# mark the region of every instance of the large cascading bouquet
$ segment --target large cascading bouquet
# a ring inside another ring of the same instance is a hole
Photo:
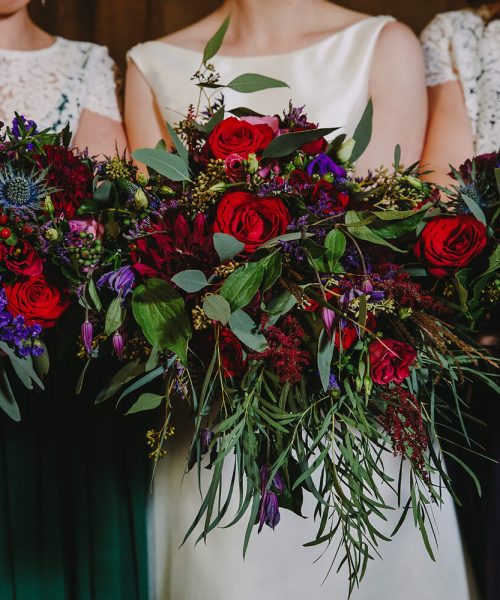
[[[220,99],[199,115],[193,108],[170,134],[173,147],[138,150],[133,157],[149,167],[147,175],[119,156],[100,163],[68,150],[68,134],[37,133],[35,125],[18,117],[0,139],[0,255],[3,280],[0,345],[28,386],[38,383],[47,366],[41,332],[59,321],[70,304],[81,317],[81,334],[72,344],[84,363],[78,389],[101,356],[114,356],[118,367],[95,401],[114,399],[124,414],[153,410],[162,415],[162,424],[146,432],[152,460],[158,461],[176,441],[171,418],[180,402],[192,407],[193,435],[186,468],[210,466],[210,480],[191,530],[201,524],[204,535],[226,519],[248,518],[245,550],[254,527],[277,526],[282,508],[300,514],[304,493],[316,498],[317,536],[310,544],[336,544],[338,566],[348,568],[351,590],[358,582],[381,541],[387,539],[379,524],[398,504],[403,509],[393,536],[409,512],[431,556],[433,551],[433,505],[440,506],[443,485],[454,493],[443,459],[454,455],[440,447],[439,427],[457,429],[468,446],[464,383],[480,379],[497,392],[493,361],[473,340],[474,325],[498,301],[498,155],[477,158],[456,171],[457,188],[442,192],[421,180],[416,166],[403,168],[397,147],[393,167],[356,177],[353,164],[370,142],[371,105],[351,140],[342,135],[328,142],[334,129],[321,129],[291,104],[281,116],[262,116],[244,108],[228,111]],[[208,62],[220,45],[222,31],[208,45],[197,81],[204,95],[224,87]],[[248,73],[233,80],[227,87],[247,92],[284,84]],[[409,477],[398,480],[385,469],[385,456],[409,465]],[[0,389],[1,406],[16,418],[13,395]]]

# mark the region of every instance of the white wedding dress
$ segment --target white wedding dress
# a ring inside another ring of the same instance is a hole
[[[161,462],[155,479],[151,523],[155,562],[155,600],[347,600],[347,575],[345,569],[338,575],[334,570],[322,585],[329,564],[328,555],[317,563],[312,563],[321,550],[301,547],[315,537],[317,526],[312,517],[315,501],[309,496],[304,503],[305,520],[282,509],[281,521],[274,532],[266,527],[259,536],[254,530],[245,562],[241,556],[246,520],[229,529],[217,529],[209,534],[206,544],[194,545],[195,535],[180,549],[180,544],[200,505],[196,469],[183,477],[191,433],[190,420],[183,408],[173,408],[177,413],[176,434],[169,442],[167,457]],[[352,133],[367,103],[371,60],[380,30],[393,19],[389,17],[375,17],[366,19],[307,48],[279,55],[251,57],[216,57],[213,61],[224,83],[248,71],[284,80],[291,89],[275,89],[247,95],[225,90],[226,105],[230,108],[245,106],[266,114],[282,113],[291,98],[296,106],[306,105],[310,120],[324,126],[343,126],[348,133]],[[430,560],[410,516],[393,542],[380,545],[381,556],[370,564],[360,589],[353,593],[352,600],[465,600],[469,598],[461,544],[453,503],[447,494],[442,509],[434,509],[440,538],[436,564]],[[165,119],[175,123],[188,106],[197,102],[197,91],[190,77],[198,69],[201,58],[199,53],[159,42],[149,42],[132,48],[129,55],[151,86]],[[385,459],[386,468],[397,480],[400,460],[388,455]],[[398,508],[383,529],[387,534],[392,531],[401,514]],[[388,489],[385,495],[393,506],[397,502]],[[204,484],[208,482],[210,473],[204,471]]]

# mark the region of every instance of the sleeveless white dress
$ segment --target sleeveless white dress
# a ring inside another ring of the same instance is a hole
[[[438,14],[426,28],[421,37],[426,61],[427,81],[429,86],[435,86],[451,81],[459,81],[463,91],[466,108],[471,123],[476,154],[480,154],[499,151],[500,145],[500,18],[487,23],[481,15],[471,9]]]
[[[191,432],[190,419],[182,407],[176,407],[176,433],[169,443],[168,456],[161,462],[155,479],[151,523],[155,560],[155,600],[303,600],[347,600],[347,572],[332,573],[322,585],[329,564],[328,556],[314,564],[321,550],[301,547],[315,536],[317,525],[313,520],[314,501],[311,496],[304,501],[304,520],[285,510],[281,510],[281,521],[274,532],[266,527],[259,536],[254,531],[245,561],[241,558],[246,519],[229,529],[217,529],[209,534],[206,544],[194,545],[195,535],[179,550],[180,544],[200,505],[195,469],[183,478]],[[342,126],[347,133],[352,133],[368,101],[371,60],[379,34],[385,25],[393,20],[389,17],[368,18],[305,49],[272,56],[248,57],[216,57],[213,61],[224,82],[244,73],[251,72],[285,80],[291,89],[275,89],[247,95],[225,91],[226,105],[230,108],[245,106],[266,114],[282,113],[291,98],[296,106],[306,105],[310,120],[324,126]],[[370,564],[360,589],[353,593],[352,600],[465,600],[469,597],[461,545],[453,504],[446,494],[445,507],[434,510],[440,536],[437,565],[430,560],[411,518],[407,520],[395,540],[380,546],[381,558],[377,558]],[[190,78],[200,65],[200,53],[159,42],[149,42],[132,48],[129,55],[151,86],[165,119],[175,123],[197,99],[196,89]],[[386,468],[397,480],[400,460],[388,455],[385,459]],[[397,508],[388,523],[380,526],[387,534],[394,529],[401,513]],[[397,505],[393,494],[389,490],[385,493],[393,506]]]
[[[21,51],[0,49],[0,121],[9,125],[14,117],[14,111],[36,122],[41,129],[48,128],[59,130],[69,123],[72,133],[76,133],[81,113],[85,109],[117,121],[122,121],[117,98],[114,64],[105,47],[87,42],[72,41],[57,37],[52,45],[43,49],[32,51]]]

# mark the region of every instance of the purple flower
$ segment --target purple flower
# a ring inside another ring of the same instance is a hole
[[[124,355],[124,348],[125,342],[123,332],[119,329],[114,332],[112,339],[112,344],[116,357],[120,360],[122,360]]]
[[[281,477],[278,472],[274,477],[270,489],[268,489],[269,485],[270,470],[268,465],[264,465],[260,470],[261,488],[261,498],[259,512],[259,525],[258,532],[261,533],[264,523],[273,529],[278,525],[280,518],[278,495],[284,491],[284,485]]]
[[[32,120],[28,120],[22,115],[18,115],[13,119],[11,127],[11,132],[14,137],[19,138],[22,136],[21,129],[21,125],[23,125],[25,130],[31,134],[31,135],[35,135],[37,132],[37,124]]]
[[[335,375],[332,373],[330,373],[329,380],[328,390],[331,391],[338,391],[340,388]]]
[[[325,330],[330,338],[332,337],[334,330],[335,316],[335,312],[328,308],[324,307],[321,310],[321,316]]]
[[[91,354],[92,350],[93,334],[93,328],[92,324],[86,319],[82,325],[81,330],[81,334],[84,348],[87,354]]]
[[[30,326],[26,325],[24,317],[21,315],[14,317],[6,307],[8,304],[4,289],[0,290],[0,341],[6,344],[15,351],[16,355],[20,357],[39,356],[45,351],[39,340],[41,332],[41,328],[38,324]]]
[[[327,154],[322,153],[316,157],[307,165],[306,170],[309,175],[317,174],[323,176],[328,173],[331,173],[337,177],[345,177],[346,173],[345,169],[341,166],[336,164]]]
[[[98,280],[97,284],[100,288],[105,285],[110,289],[121,295],[123,297],[127,296],[131,291],[135,282],[135,273],[131,266],[127,265],[116,270],[105,274]]]

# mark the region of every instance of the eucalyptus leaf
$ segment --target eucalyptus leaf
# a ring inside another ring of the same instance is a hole
[[[495,177],[498,189],[499,196],[500,194],[500,168],[496,167],[498,168],[495,168]]]
[[[187,346],[192,333],[190,322],[187,316],[183,299],[174,289],[161,279],[151,278],[135,289],[132,298],[132,306],[134,317],[151,345],[157,343],[160,351],[171,349],[185,365],[187,361]]]
[[[180,156],[161,149],[144,149],[136,149],[132,154],[133,159],[144,164],[158,173],[173,181],[189,181],[190,177],[188,166]]]
[[[317,356],[318,368],[324,392],[328,390],[330,382],[331,366],[335,345],[328,335],[326,331],[322,330],[319,338]]]
[[[282,270],[282,258],[280,252],[275,252],[261,262],[264,269],[264,273],[262,282],[260,288],[262,292],[265,292],[271,288],[281,276]]]
[[[339,229],[332,229],[325,238],[326,257],[330,271],[334,271],[337,264],[344,254],[346,246],[346,237]]]
[[[273,139],[265,149],[262,155],[263,158],[278,158],[290,155],[304,145],[310,142],[315,141],[333,132],[339,128],[320,128],[309,130],[283,134]]]
[[[140,412],[151,410],[153,410],[159,407],[166,396],[150,393],[143,393],[138,399],[126,413],[126,415],[134,414]]]
[[[477,202],[474,201],[471,197],[466,194],[462,193],[461,197],[475,218],[479,221],[485,225],[487,224],[487,220],[483,211]]]
[[[21,421],[20,411],[11,387],[4,365],[0,364],[0,407],[13,421],[17,422]]]
[[[365,151],[369,144],[372,136],[373,120],[373,104],[371,98],[367,106],[357,127],[353,136],[355,143],[350,159],[353,163],[357,161]]]
[[[118,400],[117,405],[127,396],[155,380],[163,375],[164,371],[163,365],[158,367],[148,372],[124,390],[121,394]]]
[[[33,367],[40,378],[48,374],[50,369],[50,359],[48,350],[45,344],[42,340],[38,340],[43,349],[43,353],[38,356],[33,356]]]
[[[401,162],[401,147],[398,143],[395,148],[394,157],[394,169],[396,172],[399,171]]]
[[[185,164],[189,167],[189,155],[188,151],[172,126],[167,122],[166,124],[168,132],[177,153],[179,157],[183,160]]]
[[[100,391],[95,400],[95,404],[99,404],[109,399],[124,385],[145,371],[145,364],[140,362],[138,358],[134,360],[124,365],[112,378],[104,388]]]
[[[264,270],[263,265],[259,262],[249,263],[233,272],[225,281],[220,291],[220,295],[228,301],[232,311],[245,307],[251,302],[258,290],[262,282],[264,274]]]
[[[267,342],[263,334],[257,330],[257,326],[251,317],[242,310],[238,310],[231,314],[229,321],[229,325],[232,331],[244,345],[257,352],[263,352],[268,347]]]
[[[285,242],[296,241],[313,237],[313,234],[299,231],[300,232],[292,232],[283,234],[279,236],[272,238],[263,244],[258,248],[270,248],[275,246],[281,242]]]
[[[186,270],[178,273],[171,278],[171,281],[180,288],[189,293],[193,293],[201,290],[209,284],[204,273],[198,270]]]
[[[249,108],[245,107],[236,107],[238,108],[231,109],[229,112],[233,115],[240,118],[242,117],[249,116],[253,116],[260,117],[265,116]]]
[[[216,55],[220,48],[222,44],[227,30],[230,22],[230,17],[228,16],[216,32],[208,42],[205,47],[203,55],[203,63],[206,65],[208,61]]]
[[[349,228],[349,232],[356,238],[376,244],[386,246],[399,253],[405,253],[405,251],[398,248],[387,241],[365,225],[360,225],[360,217],[356,211],[347,211],[345,219],[345,223]]]
[[[228,323],[231,313],[231,308],[227,300],[223,297],[219,295],[214,294],[206,296],[206,297],[203,303],[203,309],[207,317],[212,320],[217,321],[225,325]]]
[[[110,197],[112,191],[113,185],[110,181],[103,181],[95,190],[92,197],[93,200],[99,203],[103,203],[108,201]]]
[[[208,134],[209,134],[213,131],[215,127],[223,121],[225,116],[225,109],[221,108],[214,114],[211,117],[203,126],[203,131]]]
[[[102,305],[95,283],[91,277],[87,282],[87,290],[90,298],[95,306],[96,310],[100,311],[102,309]]]
[[[123,323],[126,315],[126,311],[122,305],[122,298],[118,296],[114,298],[109,307],[106,314],[105,320],[104,335],[109,336],[115,332]]]
[[[261,75],[252,73],[247,73],[237,77],[225,86],[240,93],[250,93],[267,89],[275,88],[290,87],[284,82],[276,79]]]
[[[244,250],[245,244],[241,242],[232,236],[224,233],[215,233],[213,236],[213,243],[216,251],[222,263],[233,258]]]
[[[297,303],[297,298],[287,290],[281,294],[273,298],[272,299],[267,306],[266,309],[268,313],[274,316],[281,316],[289,312]]]

